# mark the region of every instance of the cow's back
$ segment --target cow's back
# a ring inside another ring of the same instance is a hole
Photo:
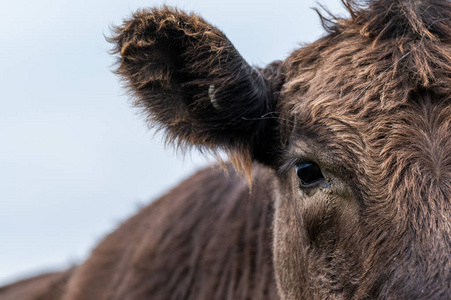
[[[66,271],[44,274],[31,278],[22,280],[6,286],[0,287],[0,300],[60,300],[62,297],[66,290],[67,283],[73,271],[72,269]]]
[[[271,185],[267,171],[255,167],[252,194],[244,181],[231,168],[226,176],[222,170],[210,168],[199,172],[185,181],[162,197],[143,209],[108,236],[95,248],[88,259],[74,271],[67,284],[62,299],[66,300],[139,299],[276,299],[277,295],[273,274],[271,248],[272,235],[270,230],[273,212],[271,197]]]

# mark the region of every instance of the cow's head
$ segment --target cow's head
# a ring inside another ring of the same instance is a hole
[[[286,299],[377,299],[444,299],[451,296],[451,6],[448,1],[390,1],[378,0],[361,9],[346,1],[352,18],[323,20],[329,32],[327,36],[294,52],[284,61],[272,63],[264,69],[256,69],[246,63],[223,33],[199,17],[168,8],[139,11],[119,28],[113,40],[120,55],[118,71],[136,97],[137,104],[145,109],[152,123],[165,130],[169,140],[179,145],[215,150],[224,149],[246,169],[250,161],[258,161],[273,169],[278,183],[274,224],[274,262],[280,295]]]

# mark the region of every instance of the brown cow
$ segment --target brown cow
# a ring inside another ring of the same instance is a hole
[[[134,299],[451,299],[451,2],[443,0],[375,0],[362,5],[349,1],[344,2],[351,15],[349,19],[321,17],[328,34],[323,38],[292,53],[286,60],[272,63],[264,69],[256,69],[248,65],[222,33],[198,16],[167,8],[138,11],[118,29],[111,40],[120,56],[118,70],[153,125],[165,131],[169,141],[182,148],[194,147],[211,151],[226,150],[234,167],[248,175],[251,190],[227,163],[228,176],[213,168],[201,171],[143,210],[103,240],[83,264],[66,272],[46,275],[0,288],[0,299]]]

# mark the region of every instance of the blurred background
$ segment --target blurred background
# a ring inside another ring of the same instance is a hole
[[[165,4],[196,12],[221,29],[235,45],[244,58],[253,65],[263,66],[276,59],[283,59],[302,43],[312,42],[324,33],[316,13],[310,8],[319,6],[314,1],[234,0],[221,1],[203,0],[155,1],[128,0],[90,1],[44,0],[36,1],[26,0],[3,1],[0,14],[0,285],[41,272],[62,269],[82,261],[102,237],[139,209],[199,168],[209,163],[195,152],[184,156],[178,155],[169,147],[165,150],[160,136],[148,131],[142,118],[130,103],[116,76],[111,72],[114,59],[107,53],[110,48],[104,37],[110,35],[110,26],[116,24],[139,8]],[[344,10],[339,0],[320,0],[332,12],[343,14]]]

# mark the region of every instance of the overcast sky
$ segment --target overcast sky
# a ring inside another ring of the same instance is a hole
[[[167,4],[198,13],[222,30],[250,64],[262,66],[274,60],[284,58],[302,43],[312,42],[323,34],[318,18],[311,8],[316,6],[315,1],[233,0],[128,1],[112,0],[107,1],[29,0],[3,1],[0,18],[0,284],[44,271],[61,269],[81,262],[100,239],[141,207],[208,162],[195,153],[184,158],[163,147],[160,138],[153,136],[136,110],[130,107],[128,98],[115,75],[111,73],[113,58],[107,53],[110,47],[103,37],[109,35],[109,27],[120,22],[138,8]],[[344,12],[338,0],[319,1],[335,12]]]

